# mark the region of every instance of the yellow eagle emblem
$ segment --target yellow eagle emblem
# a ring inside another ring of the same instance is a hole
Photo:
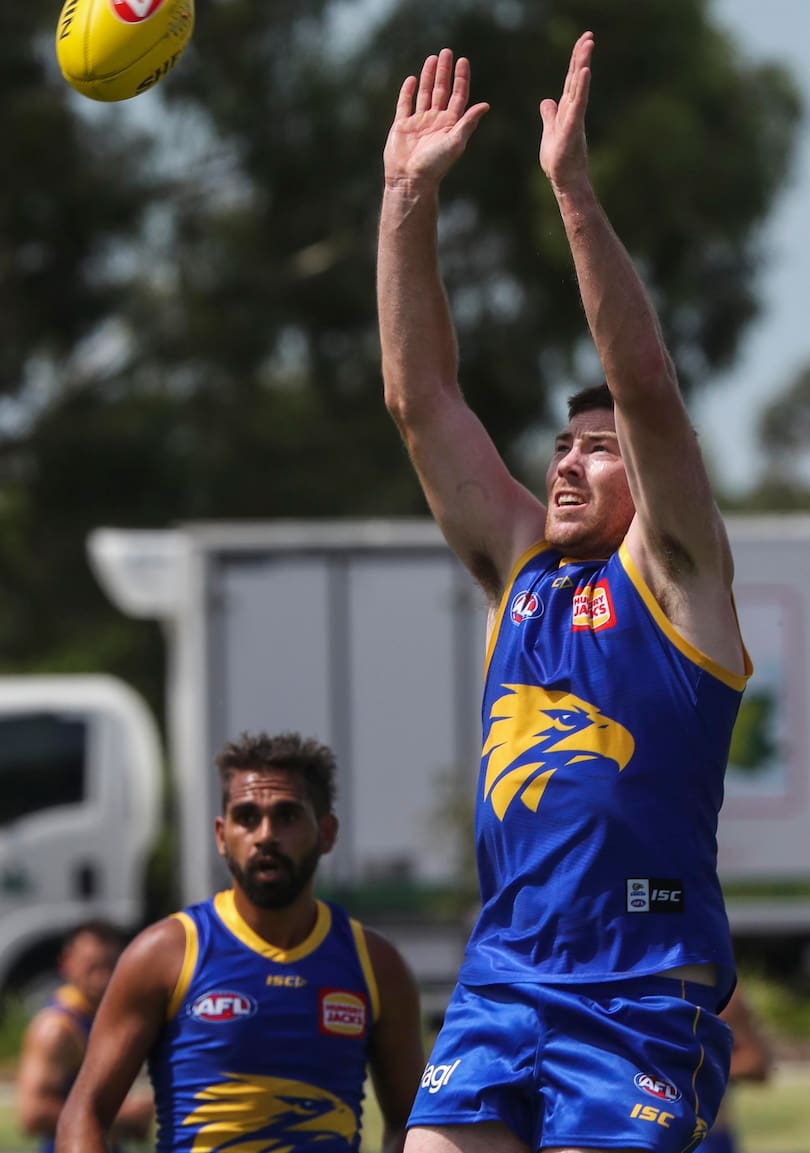
[[[201,1126],[194,1139],[191,1153],[208,1153],[227,1148],[228,1153],[296,1153],[335,1137],[343,1138],[348,1149],[352,1147],[358,1131],[358,1120],[351,1108],[331,1092],[303,1082],[274,1077],[225,1074],[229,1079],[201,1090],[194,1097],[201,1103],[183,1121],[184,1126]]]
[[[494,703],[490,713],[490,728],[483,750],[483,757],[489,756],[484,783],[484,798],[490,802],[497,817],[502,820],[510,803],[518,795],[525,806],[535,813],[551,777],[560,769],[579,763],[606,759],[615,763],[621,772],[634,753],[635,743],[629,731],[591,705],[570,693],[525,685],[502,685],[509,692]],[[526,764],[521,758],[531,750],[536,757]]]

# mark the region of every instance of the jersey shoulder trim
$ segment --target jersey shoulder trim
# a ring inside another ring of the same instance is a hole
[[[165,1018],[170,1021],[176,1014],[184,998],[192,979],[196,966],[199,946],[197,928],[196,924],[189,914],[182,911],[171,915],[182,924],[185,931],[185,951],[180,973],[170,999]]]
[[[380,1015],[380,1001],[379,990],[369,953],[364,929],[361,923],[355,919],[350,917],[349,922],[352,931],[359,960],[366,982],[370,999],[372,1014],[372,1019],[376,1024]]]
[[[514,564],[506,582],[487,645],[484,668],[485,675],[489,668],[503,619],[513,587],[520,572],[532,558],[552,548],[546,540],[535,543],[520,556]]]
[[[628,577],[658,626],[678,651],[694,664],[704,669],[727,686],[740,693],[744,690],[752,671],[750,659],[744,647],[746,673],[741,675],[734,673],[712,659],[680,635],[666,616],[641,575],[630,555],[626,542],[622,542],[619,551],[619,560]]]

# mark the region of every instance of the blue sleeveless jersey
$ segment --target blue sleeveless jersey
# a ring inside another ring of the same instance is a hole
[[[149,1058],[149,1071],[155,1094],[158,1128],[157,1153],[206,1153],[233,1148],[291,1153],[315,1148],[320,1153],[346,1153],[359,1147],[361,1108],[371,1026],[379,1013],[379,998],[361,926],[338,907],[319,901],[316,927],[301,945],[287,952],[274,947],[255,934],[239,915],[230,890],[176,914],[186,928],[186,957],[165,1025]]]
[[[75,1073],[66,1080],[62,1088],[62,1096],[66,1100],[73,1084],[80,1063],[84,1056],[90,1031],[95,1014],[80,991],[73,985],[67,984],[57,988],[45,1006],[46,1009],[55,1011],[66,1018],[70,1023],[76,1039],[78,1059]],[[40,1144],[40,1153],[53,1153],[55,1141],[55,1137],[50,1137]]]
[[[476,813],[476,845],[482,905],[460,972],[460,981],[473,985],[518,981],[598,982],[655,973],[682,964],[713,963],[719,968],[721,1002],[734,984],[734,967],[729,928],[716,869],[716,830],[731,735],[746,679],[721,668],[678,635],[666,619],[623,546],[607,561],[571,561],[542,543],[520,558],[504,595],[490,643],[483,701],[483,754]]]

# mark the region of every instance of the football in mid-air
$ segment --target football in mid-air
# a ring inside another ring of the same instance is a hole
[[[65,0],[59,18],[56,34],[56,55],[65,80],[80,93],[95,100],[109,102],[126,100],[150,89],[171,71],[190,40],[194,23],[194,0]]]

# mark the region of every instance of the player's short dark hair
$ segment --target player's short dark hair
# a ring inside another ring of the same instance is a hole
[[[81,935],[88,935],[103,943],[122,949],[126,941],[125,935],[122,929],[112,922],[102,918],[89,918],[71,927],[63,936],[61,946],[63,950],[69,948]]]
[[[585,412],[599,409],[614,410],[614,400],[607,384],[604,382],[598,385],[585,388],[579,391],[568,398],[568,416],[569,420]]]
[[[263,732],[256,734],[242,733],[238,740],[227,743],[214,759],[221,779],[223,812],[227,809],[230,797],[230,783],[235,773],[248,770],[260,773],[276,769],[298,773],[304,782],[307,794],[318,817],[332,813],[336,795],[335,777],[336,761],[334,753],[329,747],[313,738],[305,738],[296,732],[284,732],[272,735]]]

